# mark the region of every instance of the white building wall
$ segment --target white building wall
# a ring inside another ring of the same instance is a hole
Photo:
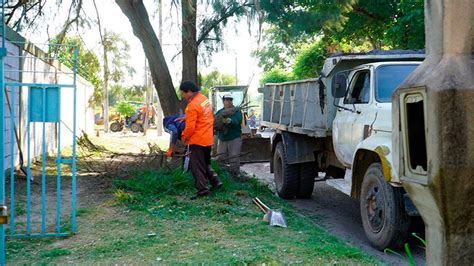
[[[21,36],[9,30],[6,36],[13,36],[15,43],[6,40],[8,55],[5,59],[5,82],[39,83],[58,84],[73,84],[73,74],[60,74],[73,72],[56,61],[47,60],[48,55],[33,45],[20,45],[15,42],[24,41]],[[43,127],[42,123],[30,123],[30,131],[29,138],[27,133],[28,119],[28,86],[19,87],[6,87],[11,103],[11,90],[15,91],[15,124],[19,137],[25,165],[28,157],[28,138],[30,142],[30,158],[36,158],[42,154]],[[77,89],[76,108],[76,133],[79,137],[83,132],[92,132],[94,128],[93,108],[89,106],[89,100],[93,93],[93,86],[87,81],[81,77],[77,76],[76,85]],[[73,87],[61,87],[60,92],[61,147],[72,146],[73,110]],[[11,142],[11,117],[7,101],[5,101],[4,110],[5,131],[4,136],[5,157],[4,159],[5,169],[9,169],[11,165],[11,146],[13,143],[14,149],[15,166],[19,166],[19,149],[15,138]],[[54,123],[46,123],[46,144],[48,152],[57,152],[58,125]]]

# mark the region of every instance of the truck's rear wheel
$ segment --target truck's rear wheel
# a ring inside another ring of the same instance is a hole
[[[402,246],[407,238],[410,221],[410,217],[406,214],[403,203],[403,189],[394,187],[385,181],[380,163],[373,163],[368,168],[364,177],[361,188],[360,206],[361,218],[365,233],[371,244],[379,250],[383,250],[388,247],[392,247],[396,248]]]
[[[117,121],[115,121],[109,125],[111,126],[109,127],[112,132],[118,132],[122,130],[122,125]]]
[[[299,179],[298,172],[298,165],[296,164],[291,165],[287,163],[286,153],[282,142],[278,142],[276,146],[273,159],[274,167],[274,176],[276,187],[277,192],[280,197],[286,199],[290,199],[295,197],[298,191]]]
[[[133,133],[137,133],[141,131],[142,129],[141,125],[137,123],[132,123],[130,127],[130,128]]]
[[[299,164],[299,172],[300,180],[297,195],[298,198],[310,198],[313,192],[314,186],[315,178],[317,174],[317,169],[315,165],[315,163],[303,163]]]

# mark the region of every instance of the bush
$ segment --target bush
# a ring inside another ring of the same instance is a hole
[[[296,59],[296,61],[293,67],[293,73],[296,79],[301,79],[314,78],[318,77],[319,71],[321,71],[325,60],[327,56],[327,52],[325,48],[325,45],[321,40],[310,45],[303,47],[300,51]]]
[[[123,102],[119,102],[116,107],[117,112],[121,114],[122,116],[129,117],[136,113],[136,108],[130,103],[122,101]]]
[[[275,68],[266,72],[265,72],[261,80],[260,81],[260,85],[262,86],[267,83],[278,83],[292,80],[294,79],[291,73],[285,71],[279,68]]]

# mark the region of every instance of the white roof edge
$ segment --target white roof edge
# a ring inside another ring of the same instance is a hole
[[[382,60],[384,61],[397,60],[399,61],[405,59],[409,60],[410,59],[424,59],[426,54],[416,53],[403,53],[401,54],[382,54],[360,55],[347,55],[333,56],[326,59],[323,66],[322,73],[324,76],[328,76],[340,62],[344,61],[361,60]]]

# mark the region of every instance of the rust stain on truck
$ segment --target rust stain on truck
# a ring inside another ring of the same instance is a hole
[[[374,151],[376,152],[380,159],[382,167],[382,169],[385,181],[390,182],[392,178],[391,177],[391,171],[392,167],[390,163],[387,159],[386,156],[390,154],[390,150],[389,147],[383,145],[381,146],[376,147]]]

